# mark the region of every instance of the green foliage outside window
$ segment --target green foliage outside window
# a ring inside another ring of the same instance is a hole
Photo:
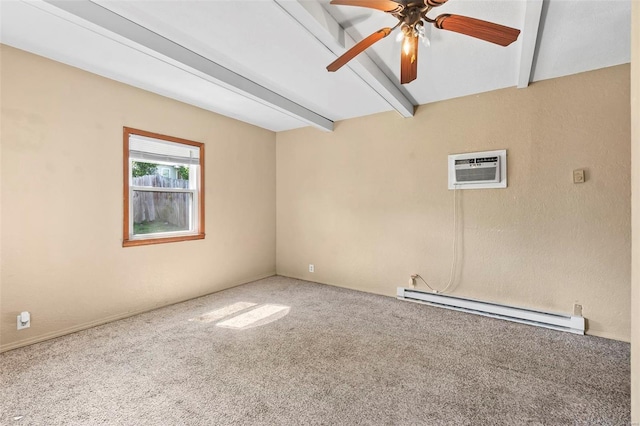
[[[189,180],[189,167],[185,166],[179,166],[178,169],[178,179]]]
[[[132,176],[137,177],[156,174],[157,169],[158,165],[153,163],[149,163],[133,161],[132,164]],[[177,179],[189,180],[189,167],[181,165],[177,167]]]
[[[132,176],[137,177],[155,174],[157,169],[157,164],[150,163],[138,162],[134,161],[132,164]]]

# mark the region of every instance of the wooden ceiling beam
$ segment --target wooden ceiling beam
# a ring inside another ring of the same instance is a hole
[[[47,3],[109,31],[148,49],[161,57],[168,58],[174,63],[213,83],[307,123],[324,131],[333,131],[333,121],[290,100],[233,71],[170,40],[89,0],[66,1],[62,0],[43,0]]]
[[[287,0],[274,0],[292,19],[296,21],[330,51],[338,57],[344,53],[356,42],[324,8],[321,3],[313,1]],[[403,117],[413,117],[415,108],[413,103],[397,86],[364,51],[346,65],[363,81]]]
[[[541,23],[543,0],[526,0],[524,23],[521,34],[522,38],[520,44],[521,48],[519,65],[518,69],[517,84],[518,88],[527,88],[532,76],[535,55],[537,50],[538,37],[541,30]]]

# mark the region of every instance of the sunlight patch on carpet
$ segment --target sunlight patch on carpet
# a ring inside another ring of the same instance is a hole
[[[224,318],[228,316],[251,307],[256,306],[256,303],[246,302],[238,302],[210,312],[209,312],[198,317],[189,319],[189,321],[205,322],[206,323],[216,321]]]
[[[220,327],[236,329],[240,330],[254,327],[264,325],[277,320],[289,314],[290,306],[266,304],[247,312],[217,323],[216,326]]]

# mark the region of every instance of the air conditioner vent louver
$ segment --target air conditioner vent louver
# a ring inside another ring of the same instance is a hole
[[[456,164],[456,182],[499,182],[499,173],[498,160],[486,167],[466,168],[460,168]]]
[[[502,188],[506,187],[506,150],[479,153],[457,154],[449,156],[449,188],[467,189],[468,188]]]

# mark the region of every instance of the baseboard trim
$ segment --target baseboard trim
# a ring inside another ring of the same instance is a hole
[[[616,334],[603,331],[590,329],[588,328],[584,335],[586,335],[613,340],[629,343],[630,343],[630,337],[624,337]]]
[[[64,336],[116,321],[138,315],[184,302],[213,294],[232,288],[276,275],[276,272],[266,274],[251,278],[247,281],[231,284],[218,290],[208,293],[175,301],[160,305],[151,306],[138,310],[121,313],[99,319],[63,329],[54,331],[22,340],[0,345],[0,353],[1,353]]]

